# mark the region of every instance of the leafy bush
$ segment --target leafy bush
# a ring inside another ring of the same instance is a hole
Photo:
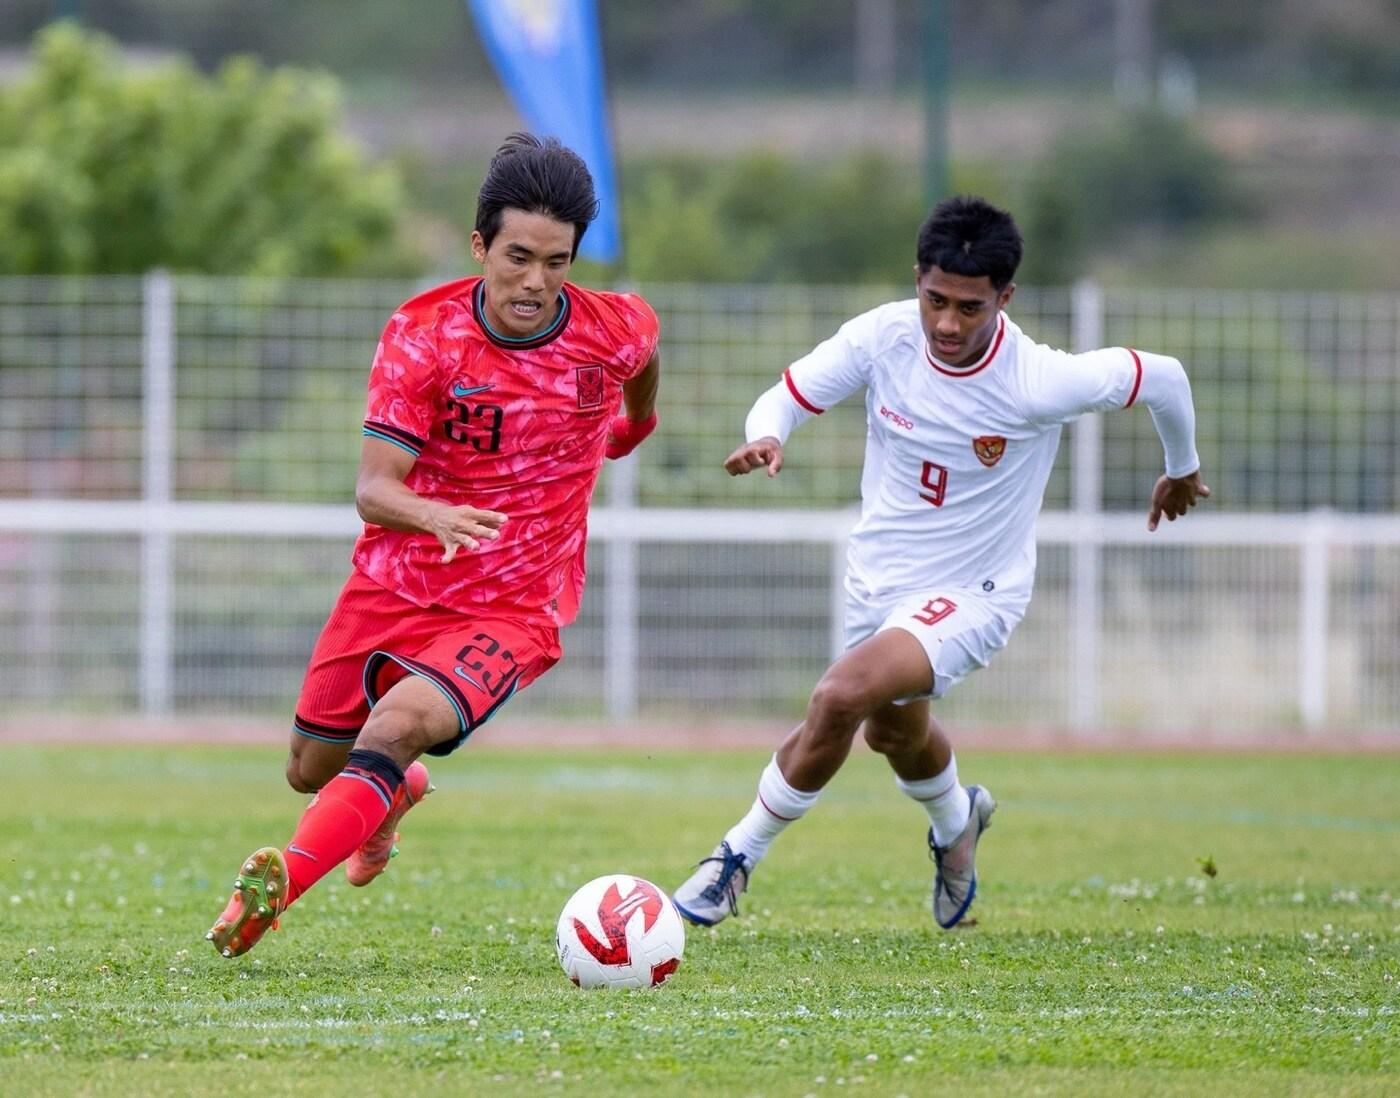
[[[1181,120],[1153,110],[1128,113],[1111,129],[1072,133],[1059,141],[1030,177],[1025,189],[1023,226],[1035,247],[1029,248],[1023,280],[1045,284],[1072,281],[1081,271],[1083,259],[1090,252],[1111,249],[1130,235],[1142,231],[1172,232],[1193,229],[1247,214],[1247,202],[1233,179],[1229,161]]]
[[[761,152],[727,161],[669,158],[625,164],[623,205],[627,276],[642,281],[794,282],[843,284],[898,281],[913,265],[915,234],[924,214],[917,171],[873,152],[821,165],[812,165]]]
[[[220,273],[315,275],[403,265],[408,259],[395,251],[400,200],[397,176],[387,168],[375,167],[341,131],[336,84],[330,77],[283,69],[269,72],[247,58],[229,61],[212,80],[180,60],[141,70],[125,64],[107,39],[60,23],[37,37],[32,68],[21,81],[0,91],[0,144],[7,152],[0,164],[0,274],[138,272],[157,266]]]

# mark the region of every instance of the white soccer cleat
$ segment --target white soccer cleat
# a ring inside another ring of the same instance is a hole
[[[984,788],[975,785],[967,787],[970,809],[968,822],[957,838],[945,848],[936,846],[932,829],[928,833],[929,850],[936,867],[932,898],[932,909],[935,920],[943,929],[951,929],[963,919],[975,898],[977,887],[975,860],[977,845],[982,833],[990,827],[990,819],[997,806],[995,801]]]
[[[678,911],[688,921],[701,926],[713,926],[732,914],[738,915],[737,898],[746,888],[754,863],[744,855],[734,852],[727,841],[722,841],[710,857],[701,860],[695,873],[674,892],[672,899]]]

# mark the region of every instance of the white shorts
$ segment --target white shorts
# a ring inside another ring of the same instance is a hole
[[[933,673],[929,690],[902,699],[898,702],[940,697],[974,670],[985,667],[1008,640],[1024,613],[1025,600],[964,588],[941,588],[880,599],[868,593],[860,582],[847,575],[844,638],[846,651],[881,631],[897,628],[910,632],[925,649]]]

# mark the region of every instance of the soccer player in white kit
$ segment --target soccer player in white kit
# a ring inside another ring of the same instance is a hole
[[[845,651],[817,682],[803,721],[786,738],[760,777],[754,805],[673,895],[678,908],[692,922],[710,926],[737,912],[737,899],[774,838],[809,809],[845,760],[860,726],[870,747],[887,757],[899,789],[923,807],[929,816],[928,844],[935,863],[932,905],[935,921],[947,930],[963,920],[976,894],[975,852],[997,804],[983,787],[961,785],[950,741],[930,716],[929,702],[992,660],[1023,616],[1032,592],[1036,560],[1035,523],[1064,425],[1086,413],[1146,405],[1165,450],[1165,472],[1153,487],[1147,525],[1154,531],[1161,517],[1173,520],[1210,493],[1200,478],[1189,381],[1175,358],[1119,347],[1074,355],[1033,342],[1006,314],[1022,252],[1022,238],[1011,216],[978,198],[951,198],[939,204],[919,231],[915,299],[887,304],[860,315],[785,371],[780,381],[757,399],[745,422],[746,443],[725,460],[730,475],[783,469],[783,443],[795,427],[865,387],[867,416],[861,516],[850,536],[846,576]]]

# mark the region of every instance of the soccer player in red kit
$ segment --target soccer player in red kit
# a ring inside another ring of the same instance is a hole
[[[297,706],[286,778],[294,789],[315,794],[285,848],[263,847],[244,860],[231,901],[206,936],[225,957],[246,953],[299,896],[343,861],[351,884],[366,885],[387,867],[403,814],[432,789],[420,755],[445,756],[560,658],[559,630],[576,616],[584,582],[587,509],[603,459],[624,457],[654,429],[659,368],[657,318],[640,296],[589,291],[565,282],[582,235],[598,211],[592,180],[581,158],[557,142],[515,133],[496,152],[479,193],[472,251],[484,274],[435,288],[407,302],[389,319],[373,362],[355,502],[366,526],[354,549],[353,570],[317,642]]]

